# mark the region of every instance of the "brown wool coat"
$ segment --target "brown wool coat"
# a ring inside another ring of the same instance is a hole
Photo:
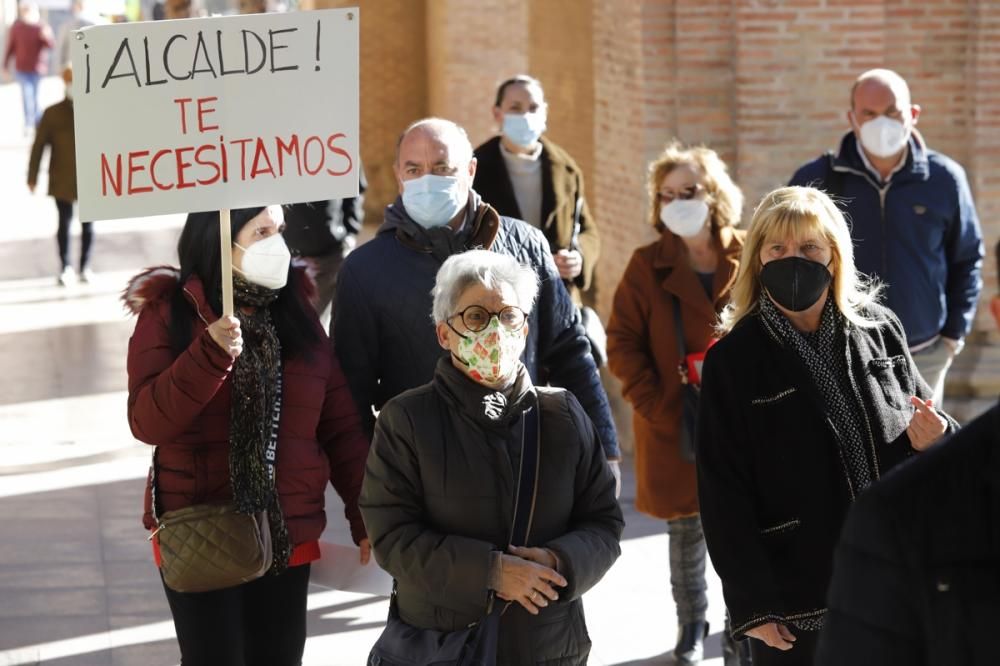
[[[743,245],[744,232],[727,227],[719,230],[720,257],[713,284],[713,297],[710,302],[698,277],[689,264],[683,240],[666,230],[659,240],[635,251],[616,291],[610,321],[607,329],[609,370],[623,382],[623,393],[634,409],[635,458],[637,486],[636,507],[644,513],[668,520],[699,513],[695,466],[680,459],[679,440],[682,404],[672,294],[680,299],[686,346],[689,353],[706,349],[712,337],[718,313],[726,304],[735,278]]]
[[[75,203],[77,195],[73,101],[67,98],[47,108],[39,121],[30,155],[28,174],[28,183],[36,184],[42,155],[46,146],[50,147],[48,194],[58,200]]]

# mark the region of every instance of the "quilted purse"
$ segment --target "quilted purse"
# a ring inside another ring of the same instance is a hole
[[[271,568],[273,558],[270,527],[266,510],[250,514],[238,512],[234,503],[214,504],[196,504],[159,515],[157,503],[157,450],[154,448],[151,472],[152,511],[158,525],[148,539],[157,539],[161,561],[160,570],[165,584],[172,590],[183,593],[212,591],[232,587],[261,577]],[[279,376],[272,423],[278,423],[281,406],[281,381]],[[275,475],[273,457],[265,456],[266,473],[273,479]],[[271,428],[269,450],[275,450],[277,445],[277,428]]]
[[[263,576],[272,564],[271,536],[266,511],[250,514],[237,513],[235,505],[228,503],[219,505],[199,504],[168,512],[161,516],[153,536],[158,542],[161,559],[161,573],[166,586],[178,592],[206,592],[235,586]]]

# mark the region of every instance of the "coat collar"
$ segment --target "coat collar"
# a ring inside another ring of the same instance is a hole
[[[653,269],[667,273],[660,285],[663,289],[675,295],[691,307],[699,310],[710,319],[716,316],[718,307],[727,297],[736,277],[743,245],[742,236],[731,227],[722,227],[717,230],[715,238],[719,253],[719,264],[715,273],[711,300],[707,297],[698,277],[688,264],[686,249],[682,239],[669,231],[663,231],[653,259]]]
[[[518,374],[512,387],[505,391],[498,391],[475,382],[453,364],[450,354],[445,354],[439,359],[435,372],[434,383],[437,389],[456,409],[481,426],[489,428],[505,428],[519,417],[523,412],[536,404],[537,399],[536,390],[523,364],[519,364]]]
[[[906,162],[900,170],[895,174],[890,182],[894,182],[898,180],[911,180],[924,181],[930,178],[930,170],[928,149],[922,136],[917,129],[913,128],[908,140],[909,146]],[[856,135],[851,130],[842,138],[839,148],[833,156],[832,166],[834,170],[851,172],[866,177],[878,187],[874,180],[874,176],[868,169],[860,155]]]

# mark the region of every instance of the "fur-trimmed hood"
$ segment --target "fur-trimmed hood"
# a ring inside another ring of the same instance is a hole
[[[150,303],[169,298],[177,286],[180,279],[180,270],[175,267],[163,265],[145,269],[130,279],[121,296],[124,306],[130,313],[137,315]],[[293,259],[292,270],[299,272],[301,278],[299,282],[302,296],[309,302],[313,302],[316,294],[312,273],[308,268],[308,264],[299,259]],[[202,307],[207,306],[207,301],[201,281],[197,276],[191,276],[185,284],[185,292],[194,307],[201,311]]]
[[[171,266],[158,266],[145,269],[130,279],[121,296],[122,301],[126,309],[137,316],[148,303],[169,297],[176,288],[180,277],[180,270]]]

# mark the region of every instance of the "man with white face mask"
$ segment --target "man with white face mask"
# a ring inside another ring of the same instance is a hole
[[[541,230],[547,239],[555,263],[575,302],[580,303],[582,293],[590,291],[600,246],[598,231],[584,198],[583,172],[568,153],[543,135],[547,128],[547,106],[541,84],[530,76],[518,75],[502,83],[498,88],[492,113],[500,134],[479,146],[475,152],[478,164],[474,185],[477,192],[502,215],[520,219]]]
[[[912,103],[907,83],[899,74],[882,68],[863,73],[854,83],[847,118],[852,130],[842,139],[840,147],[799,168],[789,184],[822,188],[838,202],[851,221],[858,270],[881,280],[886,286],[886,303],[902,321],[912,355],[923,377],[934,390],[934,402],[940,407],[947,371],[972,325],[982,282],[980,273],[984,252],[982,235],[966,174],[961,166],[946,156],[928,148],[916,128],[921,108]]]
[[[400,196],[386,209],[384,222],[373,239],[357,248],[345,260],[338,279],[332,327],[335,349],[361,413],[363,424],[370,438],[374,430],[374,412],[398,394],[431,381],[441,351],[430,312],[436,274],[446,258],[479,247],[512,257],[536,270],[540,284],[537,306],[532,311],[522,360],[535,384],[549,383],[572,391],[596,426],[608,459],[617,460],[620,453],[606,394],[601,384],[584,331],[575,322],[575,309],[557,271],[542,233],[521,221],[501,216],[472,189],[477,163],[465,131],[450,121],[433,118],[415,122],[399,137],[395,170]]]

